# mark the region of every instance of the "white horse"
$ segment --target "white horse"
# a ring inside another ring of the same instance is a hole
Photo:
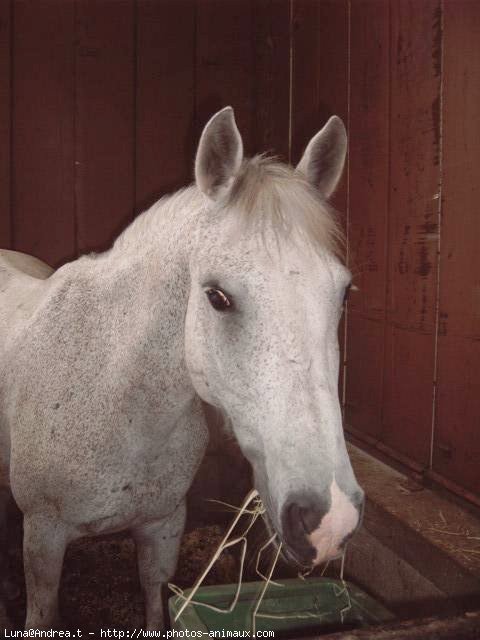
[[[28,600],[26,628],[49,628],[57,621],[57,593],[66,545],[76,538],[129,529],[136,541],[141,582],[145,595],[147,628],[163,627],[161,587],[174,573],[185,517],[185,496],[206,448],[207,430],[200,399],[221,409],[254,471],[255,482],[273,527],[292,561],[306,568],[338,556],[361,520],[363,493],[356,481],[346,452],[337,387],[339,366],[337,327],[351,276],[335,254],[340,233],[326,201],[340,179],[346,152],[346,132],[340,119],[334,116],[310,142],[296,169],[262,156],[244,160],[242,141],[229,106],[212,117],[202,133],[195,161],[196,184],[162,199],[132,223],[106,253],[84,256],[54,271],[30,256],[0,251],[0,485],[9,486],[24,516],[24,561]]]

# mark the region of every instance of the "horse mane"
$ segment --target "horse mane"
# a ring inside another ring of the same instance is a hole
[[[205,208],[205,198],[195,186],[190,185],[170,194],[164,195],[151,206],[136,217],[123,231],[116,239],[111,250],[123,252],[133,250],[137,251],[141,247],[148,249],[159,235],[163,229],[171,231],[172,225],[185,225],[188,219],[186,212]]]
[[[262,239],[264,231],[270,228],[274,231],[277,240],[294,240],[295,236],[304,239],[316,249],[327,250],[341,258],[344,242],[344,236],[334,210],[322,197],[319,191],[312,186],[303,175],[290,166],[280,162],[274,156],[258,155],[245,160],[230,189],[217,208],[219,215],[230,212],[234,215],[239,233],[258,228]],[[113,249],[127,250],[134,247],[151,245],[152,238],[158,237],[160,229],[180,223],[179,218],[185,219],[185,211],[205,209],[206,198],[193,184],[170,195],[164,196],[134,220],[115,241]]]
[[[319,191],[308,182],[305,176],[290,166],[280,162],[276,158],[262,154],[244,161],[240,171],[226,197],[224,207],[234,207],[240,230],[246,230],[258,224],[261,230],[271,228],[277,237],[285,240],[294,239],[296,234],[308,242],[316,249],[325,249],[340,257],[344,247],[344,235],[334,210],[322,197]]]

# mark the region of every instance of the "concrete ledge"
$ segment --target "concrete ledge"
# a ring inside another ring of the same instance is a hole
[[[480,636],[480,612],[468,612],[460,616],[445,618],[431,618],[390,623],[376,627],[336,633],[321,636],[321,640],[477,640]],[[309,638],[309,640],[320,640],[319,636]]]
[[[399,615],[411,617],[434,614],[443,611],[456,611],[480,607],[480,519],[472,513],[433,491],[418,484],[351,444],[348,448],[358,481],[365,490],[367,499],[363,528],[348,547],[345,569],[350,578],[359,584]]]

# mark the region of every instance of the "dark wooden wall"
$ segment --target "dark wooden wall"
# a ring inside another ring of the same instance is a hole
[[[349,262],[361,291],[351,297],[347,321],[346,420],[349,429],[366,442],[396,458],[418,472],[437,479],[459,493],[479,503],[480,419],[480,262],[477,250],[480,234],[477,199],[480,155],[480,121],[477,115],[480,96],[480,4],[474,0],[402,0],[389,2],[381,1],[350,2],[350,89],[349,112],[350,145],[348,211],[349,221]]]
[[[348,262],[360,291],[352,294],[341,333],[345,338],[345,375],[342,379],[347,429],[362,441],[475,501],[480,501],[480,251],[479,185],[480,149],[480,2],[471,0],[0,0],[0,245],[33,254],[56,266],[86,251],[106,248],[121,228],[153,200],[191,180],[194,151],[201,128],[212,112],[226,104],[233,104],[248,153],[270,150],[295,163],[307,141],[333,112],[339,114],[348,125],[350,140],[348,170],[334,202],[343,215],[348,237]]]

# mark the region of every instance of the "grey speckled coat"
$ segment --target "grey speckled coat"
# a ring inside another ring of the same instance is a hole
[[[75,538],[128,529],[136,538],[141,582],[145,592],[147,628],[161,628],[163,621],[160,587],[174,572],[185,516],[185,496],[206,447],[207,433],[199,397],[222,408],[254,469],[258,488],[267,507],[271,523],[295,560],[307,565],[338,555],[342,541],[358,526],[362,493],[355,481],[345,450],[337,396],[338,352],[336,329],[349,274],[331,252],[335,227],[327,208],[314,198],[308,181],[316,183],[327,197],[339,179],[345,155],[344,129],[339,119],[332,119],[310,144],[298,171],[259,159],[244,162],[241,141],[229,107],[212,118],[202,134],[196,161],[196,185],[162,200],[135,221],[105,254],[83,257],[53,272],[36,258],[0,250],[0,486],[10,487],[24,517],[24,560],[28,600],[26,628],[49,628],[56,622],[58,585],[66,545]],[[287,209],[301,208],[297,214],[299,231],[319,236],[323,254],[285,241],[282,256],[259,255],[257,225],[246,224],[236,240],[232,240],[235,218],[254,217],[256,208],[271,224],[262,230],[265,243],[282,234]],[[316,363],[311,356],[314,343],[327,361]],[[322,309],[311,289],[323,286]],[[292,313],[292,295],[301,311]],[[292,410],[296,426],[292,432]]]

